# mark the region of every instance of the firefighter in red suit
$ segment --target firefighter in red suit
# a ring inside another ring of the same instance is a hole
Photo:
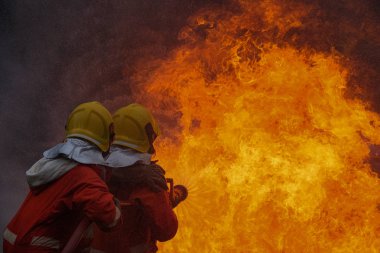
[[[109,233],[104,233],[96,229],[91,251],[93,253],[151,253],[157,251],[156,241],[167,241],[174,237],[177,231],[178,225],[177,219],[170,202],[163,168],[150,160],[154,152],[153,143],[159,132],[158,125],[149,111],[139,104],[132,104],[117,110],[113,117],[115,126],[115,138],[107,162],[109,166],[113,167],[111,179],[109,183],[110,191],[120,200],[123,223],[120,230]]]
[[[38,161],[26,172],[27,180],[30,187],[30,191],[17,213],[8,225],[3,234],[3,253],[61,252],[67,242],[84,216],[93,221],[103,229],[110,229],[120,223],[120,210],[115,204],[113,195],[109,191],[103,179],[106,177],[105,160],[103,156],[108,150],[113,137],[113,123],[111,114],[99,102],[90,102],[79,105],[71,112],[66,125],[66,141],[44,152],[43,158]],[[75,252],[83,252],[84,249],[79,249]]]

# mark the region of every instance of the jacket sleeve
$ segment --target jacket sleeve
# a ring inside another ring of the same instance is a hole
[[[73,194],[73,206],[83,211],[86,216],[91,220],[99,224],[99,225],[107,227],[108,225],[113,223],[116,215],[116,207],[113,199],[113,195],[109,191],[106,185],[103,181],[93,169],[89,167],[84,166],[80,166],[77,171],[77,175],[75,175],[76,185],[75,190]]]
[[[161,242],[169,240],[174,237],[177,231],[178,227],[178,223],[177,218],[171,206],[169,199],[169,195],[167,191],[153,192],[146,187],[137,189],[131,194],[130,199],[134,199],[142,205],[146,216],[150,219],[150,224],[153,238]]]

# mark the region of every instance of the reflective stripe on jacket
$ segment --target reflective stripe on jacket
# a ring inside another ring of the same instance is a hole
[[[99,224],[106,225],[111,224],[114,220],[116,211],[113,196],[108,190],[107,186],[99,176],[102,170],[95,166],[79,164],[75,167],[59,178],[47,184],[32,188],[17,213],[8,225],[3,237],[3,253],[28,252],[59,252],[63,247],[84,215]]]

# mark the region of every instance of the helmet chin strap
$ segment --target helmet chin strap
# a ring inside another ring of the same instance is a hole
[[[157,136],[158,135],[154,132],[153,127],[151,123],[148,123],[145,127],[145,131],[147,135],[149,143],[150,146],[148,151],[146,152],[152,154],[156,153],[154,148],[153,143],[155,140]]]

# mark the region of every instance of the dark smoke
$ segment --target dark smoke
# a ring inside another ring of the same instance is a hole
[[[72,108],[83,101],[97,100],[103,102],[112,112],[119,106],[132,102],[130,95],[134,84],[131,78],[141,64],[160,58],[165,58],[172,49],[182,42],[177,39],[179,30],[187,24],[187,18],[200,9],[211,5],[228,9],[232,12],[238,12],[240,8],[229,8],[233,5],[232,0],[115,0],[111,1],[91,0],[70,0],[62,1],[40,0],[2,0],[0,4],[0,131],[1,137],[0,158],[2,169],[0,180],[1,193],[0,198],[1,213],[0,218],[0,232],[14,214],[28,190],[24,176],[25,170],[41,156],[41,152],[63,139],[65,119]],[[319,51],[336,50],[352,62],[355,71],[350,80],[350,96],[357,96],[369,102],[371,109],[380,112],[380,38],[380,5],[378,0],[339,0],[299,1],[293,0],[288,3],[304,3],[312,6],[312,13],[304,19],[302,27],[290,31],[278,40],[301,48],[307,46]],[[203,28],[198,31],[202,36],[208,36]]]
[[[302,20],[303,26],[299,28],[289,31],[285,36],[285,41],[300,47],[308,46],[318,51],[328,52],[334,50],[345,56],[353,64],[349,84],[350,89],[348,95],[355,97],[359,97],[367,101],[371,104],[371,109],[380,112],[380,24],[380,2],[375,0],[342,0],[332,1],[321,0],[317,1],[305,1],[312,3],[312,7],[310,14]]]

